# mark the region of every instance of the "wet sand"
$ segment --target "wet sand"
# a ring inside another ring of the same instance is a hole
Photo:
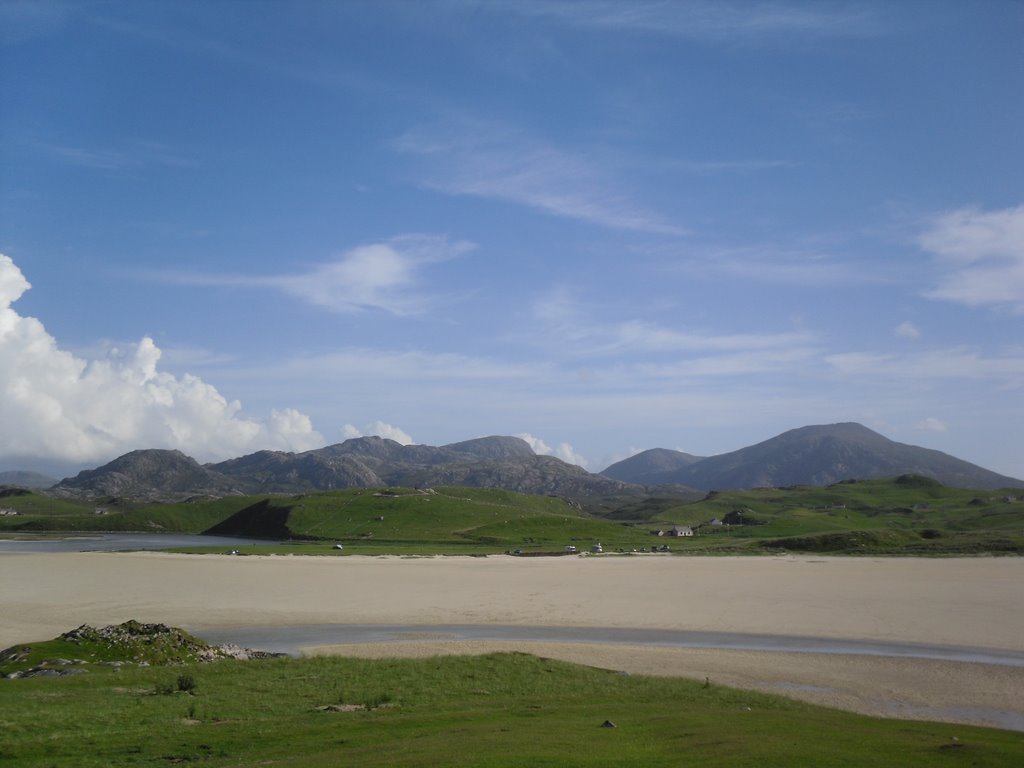
[[[489,624],[531,626],[623,627],[726,632],[929,644],[1024,651],[1024,558],[956,558],[952,559],[800,557],[724,558],[643,557],[479,558],[242,557],[173,555],[149,553],[4,554],[0,560],[0,646],[52,637],[82,623],[102,624],[134,619],[175,624],[202,634],[203,629],[321,624]],[[542,649],[542,654],[640,673],[677,674],[811,698],[823,697],[836,706],[892,714],[892,706],[956,708],[955,720],[967,721],[970,709],[996,710],[1024,717],[1024,669],[981,664],[819,654],[528,643],[517,641],[519,649]],[[473,649],[471,644],[426,643],[424,652]],[[400,643],[383,650],[388,653],[413,652],[412,644]]]

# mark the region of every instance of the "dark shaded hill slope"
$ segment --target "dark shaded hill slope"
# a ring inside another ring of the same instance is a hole
[[[678,451],[654,447],[611,465],[599,474],[623,482],[634,483],[649,486],[678,483],[677,476],[682,469],[702,460],[702,458]]]

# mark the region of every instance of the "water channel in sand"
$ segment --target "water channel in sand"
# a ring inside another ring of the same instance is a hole
[[[262,545],[275,543],[257,539],[194,534],[128,533],[85,533],[78,535],[48,536],[35,536],[28,538],[0,538],[0,555],[26,553],[157,551],[171,549],[212,546],[223,547],[227,551],[243,546]]]
[[[213,628],[196,630],[208,641],[221,644],[230,643],[298,656],[304,648],[353,644],[435,641],[467,641],[591,643],[673,648],[703,648],[741,650],[886,656],[1004,665],[1024,668],[1024,652],[907,643],[739,633],[641,628],[486,625],[385,625],[328,624],[257,627]]]

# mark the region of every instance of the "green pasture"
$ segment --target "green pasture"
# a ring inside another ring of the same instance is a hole
[[[423,660],[283,659],[160,667],[97,667],[74,677],[0,680],[0,763],[23,767],[188,765],[217,766],[524,766],[786,766],[1016,766],[1024,763],[1024,741],[1019,733],[956,725],[876,719],[818,707],[783,698],[679,679],[632,676],[519,654],[497,654],[480,657],[441,657]]]
[[[169,504],[142,504],[119,499],[82,503],[51,498],[36,492],[5,496],[0,504],[21,514],[0,517],[0,535],[31,535],[49,532],[120,531],[216,533],[286,542],[242,549],[244,554],[292,553],[315,554],[452,554],[481,555],[520,550],[521,554],[557,553],[572,545],[583,552],[599,541],[607,553],[640,551],[667,545],[673,552],[695,554],[762,554],[788,551],[845,554],[1024,554],[1024,500],[1014,491],[977,491],[944,487],[925,478],[907,476],[896,479],[841,483],[826,487],[801,487],[713,492],[695,503],[673,498],[575,500],[490,489],[449,487],[426,490],[403,488],[350,489],[288,496],[236,496]],[[698,534],[691,538],[656,537],[651,532],[689,525]],[[219,545],[189,551],[221,551]],[[714,519],[729,523],[720,526],[710,525]],[[736,513],[748,524],[737,524]]]
[[[684,552],[747,551],[766,548],[771,551],[820,551],[853,554],[937,554],[1024,553],[1024,497],[1018,497],[1016,491],[978,491],[945,487],[924,478],[907,478],[840,483],[830,486],[712,492],[700,502],[685,504],[649,502],[637,511],[648,513],[643,523],[652,528],[686,524],[697,529],[694,539],[679,539],[675,550]],[[711,526],[712,519],[726,520],[729,513],[740,512],[746,521],[758,524]]]
[[[174,503],[146,503],[117,498],[82,501],[51,497],[38,492],[32,492],[27,494],[0,498],[0,506],[19,511],[18,515],[0,517],[0,533],[91,532],[150,532],[199,533],[253,502],[255,498],[238,496]]]

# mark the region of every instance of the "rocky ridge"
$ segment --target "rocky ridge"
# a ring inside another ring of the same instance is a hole
[[[292,493],[363,487],[454,485],[507,489],[526,493],[577,496],[642,493],[642,488],[595,474],[550,456],[537,456],[526,442],[516,437],[493,436],[441,446],[405,445],[381,437],[360,437],[315,450],[298,453],[265,450],[222,462],[202,465],[179,451],[153,449],[131,452],[107,464],[62,481],[52,490],[59,494],[83,497],[115,496],[146,500],[179,500],[196,496],[219,496],[235,494]]]
[[[161,450],[132,451],[97,469],[84,471],[53,486],[52,493],[91,498],[102,497],[181,501],[191,497],[239,494],[291,494],[346,488],[457,485],[580,498],[684,494],[688,492],[797,485],[825,485],[850,479],[872,479],[910,474],[932,478],[948,486],[987,489],[1024,487],[1022,480],[1002,475],[938,451],[895,442],[857,423],[842,423],[802,427],[737,451],[704,458],[666,449],[651,449],[594,474],[553,457],[536,455],[527,442],[515,437],[493,436],[439,446],[405,445],[381,437],[363,437],[301,453],[262,451],[217,463],[202,465],[179,451]]]

